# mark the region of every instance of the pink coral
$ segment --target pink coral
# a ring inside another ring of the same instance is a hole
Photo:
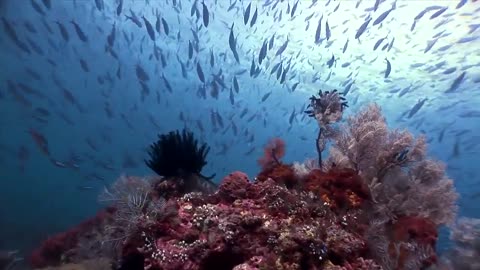
[[[218,191],[218,195],[224,200],[228,202],[232,202],[237,199],[244,199],[247,195],[247,190],[249,183],[248,177],[245,173],[237,171],[226,176],[219,187]]]

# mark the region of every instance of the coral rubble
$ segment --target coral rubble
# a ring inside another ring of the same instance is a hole
[[[328,269],[332,270],[369,269],[424,269],[437,263],[435,248],[438,226],[451,223],[455,216],[456,194],[451,181],[445,177],[444,169],[438,162],[427,159],[425,153],[425,143],[421,138],[416,140],[407,131],[389,131],[377,106],[370,106],[351,118],[335,132],[324,138],[332,141],[331,156],[318,167],[311,164],[288,164],[281,160],[285,152],[285,143],[277,138],[266,145],[264,157],[258,160],[262,171],[253,179],[238,171],[225,176],[213,193],[200,189],[185,189],[190,180],[179,176],[143,178],[123,176],[102,195],[103,201],[109,202],[109,210],[72,230],[50,238],[33,253],[30,260],[34,267],[80,262],[93,257],[112,259],[112,269],[141,269],[162,270],[185,269],[233,269],[237,270],[264,269],[288,270],[299,269]],[[312,113],[325,128],[327,124],[321,114],[332,111],[319,109],[317,102]],[[160,159],[154,158],[156,168],[165,168]],[[334,93],[339,110],[343,109],[342,100]],[[94,256],[84,256],[85,245]],[[193,171],[199,173],[200,165]],[[185,168],[176,163],[177,168]]]

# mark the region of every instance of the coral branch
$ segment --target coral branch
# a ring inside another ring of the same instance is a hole
[[[269,143],[265,146],[264,151],[264,155],[258,160],[258,164],[260,165],[262,169],[265,169],[275,165],[280,164],[280,160],[285,154],[285,143],[282,139],[278,138],[274,138],[269,141]]]

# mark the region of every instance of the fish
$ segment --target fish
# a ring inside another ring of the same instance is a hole
[[[205,83],[205,79],[204,74],[201,67],[199,62],[197,62],[197,64],[196,68],[198,77],[202,83]]]
[[[459,75],[453,82],[449,89],[444,92],[447,93],[451,93],[457,90],[458,88],[464,80],[464,79],[466,75],[466,71],[465,71]]]
[[[330,26],[329,28],[328,19],[326,22],[326,37],[327,41],[330,39],[331,35]]]
[[[252,26],[256,23],[258,14],[258,9],[256,8],[254,13],[250,22],[250,27],[254,27]]]
[[[480,38],[479,36],[472,36],[468,37],[464,37],[459,39],[456,43],[460,44],[462,43],[466,43],[474,41]]]
[[[389,75],[391,71],[391,65],[390,61],[386,58],[385,59],[387,62],[387,68],[386,68],[384,77],[387,78]]]
[[[70,22],[73,24],[78,37],[79,37],[80,40],[86,43],[87,41],[88,43],[88,38],[78,24],[73,20]]]
[[[130,20],[136,25],[138,26],[136,27],[142,28],[142,25],[140,21],[136,15],[134,14],[132,10],[130,10],[131,16],[125,15],[126,18]]]
[[[110,33],[107,37],[107,42],[109,46],[109,47],[113,47],[114,46],[115,38],[116,27],[116,23],[114,23],[112,27],[112,29]]]
[[[251,7],[251,2],[250,2],[247,7],[244,13],[244,24],[246,25],[249,19]]]
[[[233,28],[234,24],[233,22],[230,30],[229,41],[229,45],[232,52],[238,64],[239,62],[240,64],[238,53],[236,50],[236,40],[233,33]]]
[[[118,4],[116,10],[117,17],[118,16],[120,16],[122,12],[123,8],[123,0],[118,0]]]
[[[31,52],[27,45],[19,39],[16,32],[11,24],[3,17],[1,18],[5,31],[10,39],[11,39],[18,48],[27,53],[30,54]]]
[[[230,88],[229,96],[229,100],[232,106],[235,104],[234,94],[233,93],[232,88]]]
[[[426,100],[429,100],[426,98],[419,100],[411,109],[409,112],[407,117],[410,118],[413,116],[421,109],[424,104]]]
[[[332,67],[335,61],[335,58],[333,54],[332,53],[332,58],[331,56],[330,60],[327,61],[327,65],[330,69]]]
[[[293,110],[289,118],[289,124],[292,125],[295,118],[296,112],[294,107]]]
[[[321,42],[321,28],[323,16],[323,14],[319,20],[316,31],[315,36],[315,44],[317,44]]]
[[[373,9],[375,11],[377,11],[378,7],[379,7],[380,3],[381,0],[375,0],[374,6]],[[360,1],[356,4],[359,5],[359,3],[362,1]]]
[[[173,93],[173,90],[169,82],[164,74],[162,72],[162,78],[165,86],[170,93]]]
[[[267,41],[266,38],[261,48],[259,55],[259,64],[262,64],[263,59],[265,59],[267,51]]]
[[[283,84],[284,83],[286,79],[286,75],[288,70],[286,68],[281,75],[280,82],[280,84]]]
[[[427,45],[424,51],[424,53],[426,53],[432,49],[432,48],[438,40],[440,38],[438,38],[428,41]]]
[[[255,73],[256,69],[256,66],[253,58],[252,61],[250,69],[250,76],[253,77]]]
[[[235,1],[232,3],[231,4],[227,10],[227,12],[230,11],[236,7],[236,5],[237,1]]]
[[[159,15],[157,13],[156,16],[155,29],[160,35],[161,31],[161,19]]]
[[[273,48],[274,44],[274,42],[275,34],[273,34],[269,41],[268,50],[269,48],[269,50]]]
[[[41,15],[44,16],[46,15],[42,8],[41,7],[36,1],[37,0],[31,0],[31,4],[34,10]]]
[[[43,80],[42,79],[41,75],[32,69],[28,67],[25,67],[25,70],[27,74],[28,75],[33,79],[39,81]]]
[[[355,81],[351,82],[349,85],[348,84],[344,90],[343,95],[347,95],[349,92],[352,86],[354,85]]]
[[[51,8],[51,0],[42,0],[42,2],[46,8],[50,10]]]
[[[375,43],[375,44],[373,48],[374,52],[387,37],[385,37],[380,39]]]
[[[89,68],[87,63],[82,59],[78,60],[80,61],[81,68],[86,72],[89,72]]]
[[[291,90],[291,92],[294,92],[298,86],[300,82],[296,82],[296,83],[292,85]]]
[[[163,18],[161,18],[162,24],[164,31],[167,36],[169,35],[169,26],[165,19]]]
[[[418,21],[420,19],[427,13],[430,11],[431,11],[444,8],[445,7],[439,6],[430,6],[428,7],[423,10],[418,14],[416,16],[414,19],[414,21]]]
[[[387,50],[387,52],[389,52],[393,46],[395,39],[396,38],[392,38],[392,40],[389,44]]]
[[[188,55],[189,59],[192,59],[193,55],[193,46],[190,40],[189,42]]]
[[[210,96],[213,98],[218,99],[219,91],[218,85],[217,84],[215,80],[211,82],[211,87]]]
[[[294,4],[291,11],[290,16],[291,14],[291,18],[293,18],[297,9],[297,8],[299,1],[300,0],[297,0]]]
[[[458,69],[455,67],[451,67],[453,68],[449,68],[443,71],[442,73],[448,75],[446,74],[450,74],[456,71]]]
[[[449,7],[443,7],[443,8],[434,13],[430,18],[430,20],[436,18],[445,12],[448,8]]]
[[[53,35],[54,33],[52,29],[49,24],[45,21],[45,18],[42,18],[42,23],[49,33]]]
[[[51,156],[50,153],[49,149],[48,142],[44,135],[38,131],[32,128],[29,128],[28,132],[35,143],[42,153],[49,157]]]
[[[468,1],[469,0],[459,0],[461,1],[457,4],[456,9],[458,9],[464,6]]]
[[[155,32],[153,27],[149,21],[143,16],[141,17],[143,18],[147,31],[147,32],[152,41],[155,41]]]
[[[287,39],[277,51],[275,55],[277,56],[281,55],[284,52],[288,45],[289,39],[287,35]]]
[[[97,9],[101,12],[102,12],[104,7],[104,3],[103,0],[95,0],[95,2]]]
[[[383,13],[373,22],[373,26],[377,25],[384,21],[386,18],[394,8],[392,6],[392,8],[388,10]]]
[[[262,96],[261,101],[262,103],[267,100],[272,93],[272,91],[269,92],[263,95],[263,98]]]
[[[35,34],[37,33],[37,31],[35,27],[28,21],[27,20],[24,24],[25,27],[30,33]]]
[[[207,6],[206,7],[204,0],[202,3],[203,11],[202,10],[203,19],[203,23],[205,27],[208,27],[209,23],[209,12]]]
[[[368,26],[368,25],[372,19],[370,16],[360,27],[357,31],[355,37],[355,39],[359,39],[360,37],[365,31]]]
[[[349,40],[348,38],[344,45],[342,52],[343,53],[345,53],[347,49],[349,41]]]
[[[236,76],[234,76],[233,79],[233,83],[234,89],[236,93],[239,93],[239,84]]]
[[[215,62],[214,53],[213,55],[213,50],[211,50],[210,53],[210,66],[213,67],[214,67]]]
[[[76,189],[83,191],[89,190],[93,190],[95,188],[92,186],[84,185],[80,185],[76,187],[78,188]]]
[[[137,78],[141,81],[144,82],[149,80],[150,79],[148,75],[144,69],[139,65],[141,64],[137,64],[135,67],[136,73]]]

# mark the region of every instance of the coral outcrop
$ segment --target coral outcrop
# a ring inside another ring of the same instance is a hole
[[[204,269],[231,270],[273,269],[277,270],[312,269],[348,270],[359,269],[425,269],[437,263],[435,248],[439,226],[450,223],[455,217],[456,193],[442,166],[438,162],[427,159],[425,153],[425,142],[421,138],[416,140],[407,131],[389,131],[377,106],[370,106],[351,118],[328,136],[322,138],[332,143],[331,155],[324,164],[315,166],[313,162],[289,164],[282,160],[285,150],[285,143],[276,137],[265,148],[264,156],[258,160],[262,171],[253,179],[238,171],[225,176],[213,193],[199,188],[195,190],[185,188],[193,180],[180,177],[159,177],[143,178],[123,176],[101,195],[110,210],[68,232],[50,238],[33,253],[30,262],[37,267],[79,262],[92,258],[84,255],[85,245],[97,258],[110,258],[113,269],[190,270]],[[315,109],[313,116],[327,129],[322,113],[331,113],[329,109],[321,110]],[[339,109],[344,109],[340,97],[333,91]],[[324,103],[314,102],[317,107]]]

